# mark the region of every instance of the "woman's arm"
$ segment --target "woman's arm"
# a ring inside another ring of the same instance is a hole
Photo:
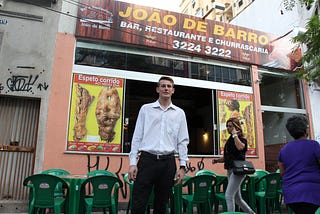
[[[212,164],[221,163],[225,162],[224,161],[224,157],[220,157],[222,158],[213,159],[212,162]]]
[[[233,134],[232,136],[234,139],[235,145],[238,150],[242,151],[245,147],[245,143],[242,142],[238,136],[239,135]]]
[[[285,169],[283,163],[279,162],[278,161],[278,165],[280,170],[280,174],[282,177],[285,173]]]

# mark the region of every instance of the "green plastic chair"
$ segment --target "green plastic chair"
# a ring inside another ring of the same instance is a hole
[[[124,181],[125,183],[129,185],[130,194],[127,208],[126,212],[127,214],[129,213],[131,209],[132,203],[131,198],[132,200],[132,195],[134,182],[133,181],[129,181],[128,177],[128,173],[127,173],[123,175]],[[145,212],[145,214],[150,213],[150,210],[153,205],[154,197],[154,191],[152,191],[150,195],[148,200],[147,205]]]
[[[32,192],[32,197],[29,204],[28,214],[35,213],[40,209],[53,208],[55,214],[60,213],[62,208],[65,203],[66,197],[68,193],[68,184],[62,179],[58,177],[53,175],[43,174],[36,174],[25,178],[22,185],[29,187]],[[55,196],[55,192],[56,188],[59,183],[66,189],[66,193],[58,197]]]
[[[98,175],[90,177],[84,181],[81,187],[81,194],[82,194],[81,198],[85,198],[84,199],[86,214],[90,214],[92,212],[92,208],[102,208],[105,213],[108,208],[111,214],[117,214],[118,211],[116,197],[114,197],[114,193],[116,190],[116,186],[122,187],[122,183],[121,180],[114,176],[110,175]],[[89,191],[87,187],[89,185],[92,189],[92,195]]]
[[[245,212],[222,212],[219,214],[245,214]]]
[[[220,202],[221,202],[223,209],[224,213],[225,212],[227,211],[227,207],[226,203],[225,192],[227,187],[228,181],[226,177],[225,180],[221,180],[219,184],[218,184],[220,189],[221,184],[222,186],[223,191],[216,192],[215,195],[215,210],[218,211]],[[244,200],[248,203],[248,196],[249,192],[248,188],[248,184],[250,177],[248,176],[246,176],[242,182],[241,185],[241,195]],[[240,208],[236,206],[236,210],[239,210]]]
[[[117,176],[113,173],[109,171],[105,170],[93,170],[95,171],[91,171],[86,174],[90,177],[93,176],[104,175],[108,175],[116,177]]]
[[[193,206],[197,204],[198,212],[199,213],[211,213],[212,208],[211,201],[211,194],[209,190],[211,190],[212,186],[216,181],[216,177],[212,175],[199,175],[190,178],[182,185],[185,186],[192,186],[192,191],[187,194],[182,195],[183,203],[187,205],[187,212],[188,214],[192,214],[193,212]]]
[[[219,214],[245,214],[245,212],[222,212]]]
[[[50,168],[52,169],[48,169],[41,172],[41,174],[46,174],[58,176],[67,175],[71,175],[69,174],[71,173],[66,170],[58,168]]]
[[[255,175],[256,182],[262,177],[268,174],[271,174],[267,171],[262,169],[256,169],[255,173],[256,177]],[[257,185],[258,190],[262,190],[261,191],[265,188],[265,183],[263,182],[262,181],[259,185],[258,187]]]
[[[223,211],[227,211],[227,207],[225,197],[225,192],[228,184],[228,180],[227,176],[217,176],[217,181],[215,186],[214,201],[214,209],[216,213],[218,212],[219,208],[220,201],[222,203],[222,207]]]
[[[275,207],[275,203],[278,198],[278,192],[280,184],[281,177],[279,173],[271,173],[266,175],[265,175],[258,180],[256,182],[256,190],[255,194],[258,206],[259,213],[270,213],[271,210]],[[263,190],[259,189],[259,185],[261,184],[262,181],[265,185]],[[281,208],[279,211],[281,214]]]
[[[67,171],[63,169],[55,168],[51,168],[53,169],[48,169],[44,171],[41,172],[41,174],[47,174],[57,176],[59,177],[65,175],[70,175],[70,172]],[[54,197],[59,197],[63,196],[63,191],[62,193],[63,186],[62,188],[62,183],[58,183],[56,187],[54,195],[56,196]]]
[[[195,176],[202,175],[209,175],[216,176],[216,173],[211,170],[200,170],[196,172],[195,175]]]
[[[283,193],[281,188],[276,192],[278,192],[278,196],[277,199],[278,199],[275,204],[275,209],[280,210],[281,210],[281,207],[283,199]],[[287,206],[286,205],[287,211],[288,214],[293,214],[293,212],[291,208]]]
[[[207,175],[216,176],[216,173],[210,170],[200,170],[196,172],[195,175],[196,176],[203,175]],[[211,189],[209,191],[210,199],[211,207],[212,205],[211,210],[212,210],[214,202],[215,194],[215,184],[213,184]]]
[[[241,184],[241,195],[244,200],[248,203],[249,203],[249,196],[250,192],[249,194],[250,191],[249,186],[249,182],[251,178],[250,179],[249,175],[246,175],[244,179]]]
[[[90,177],[94,176],[105,175],[117,177],[115,174],[109,171],[105,170],[93,170],[95,171],[91,171],[86,174]],[[116,209],[118,209],[119,188],[120,188],[119,184],[116,184],[115,187],[114,195],[113,195],[115,203],[116,203]]]
[[[283,202],[283,198],[282,183],[282,177],[280,177],[280,182],[279,187],[277,193],[278,193],[278,197],[277,197],[278,199],[275,204],[275,209],[280,210],[281,210],[281,206]],[[288,206],[286,206],[287,212],[289,214],[293,214],[293,210]],[[277,172],[275,173],[280,173],[280,169],[279,169],[275,171]]]

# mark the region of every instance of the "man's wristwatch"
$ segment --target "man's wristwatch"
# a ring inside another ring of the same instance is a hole
[[[182,170],[186,171],[186,167],[184,166],[180,166],[180,169],[184,169]]]

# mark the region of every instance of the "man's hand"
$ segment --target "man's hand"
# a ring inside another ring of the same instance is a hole
[[[138,171],[138,169],[136,165],[131,165],[130,167],[129,165],[128,177],[129,181],[134,181],[136,180],[136,176]]]
[[[218,159],[213,159],[212,162],[212,164],[214,164],[218,163]]]
[[[185,173],[185,169],[181,168],[183,169],[179,169],[174,179],[175,181],[175,186],[182,184],[184,177]]]

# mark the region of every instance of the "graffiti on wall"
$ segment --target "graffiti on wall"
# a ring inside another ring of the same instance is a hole
[[[39,78],[42,73],[41,71],[40,74],[34,75],[13,75],[8,78],[7,79],[5,83],[0,83],[0,94],[2,93],[17,92],[25,92],[33,94],[36,90],[40,91],[44,91],[48,90],[49,86],[49,85],[46,81],[40,82]],[[5,85],[6,86],[8,90],[5,89]]]
[[[89,155],[87,155],[87,168],[88,172],[95,170],[101,169],[104,170],[108,170],[108,169],[110,165],[110,160],[108,156],[106,158],[106,162],[105,166],[100,166],[100,156],[97,156],[93,157]],[[122,170],[123,164],[123,159],[121,156],[120,161],[117,160],[116,162],[112,163],[112,166],[118,165],[117,171],[113,172],[119,179],[123,181],[124,186],[120,188],[123,198],[127,198],[128,194],[128,184],[125,183],[123,178],[125,174],[121,174],[119,173],[125,171],[126,173],[127,169]],[[203,157],[202,159],[194,164],[192,161],[188,162],[188,163],[186,167],[186,173],[191,172],[202,170],[205,168],[204,159]]]

